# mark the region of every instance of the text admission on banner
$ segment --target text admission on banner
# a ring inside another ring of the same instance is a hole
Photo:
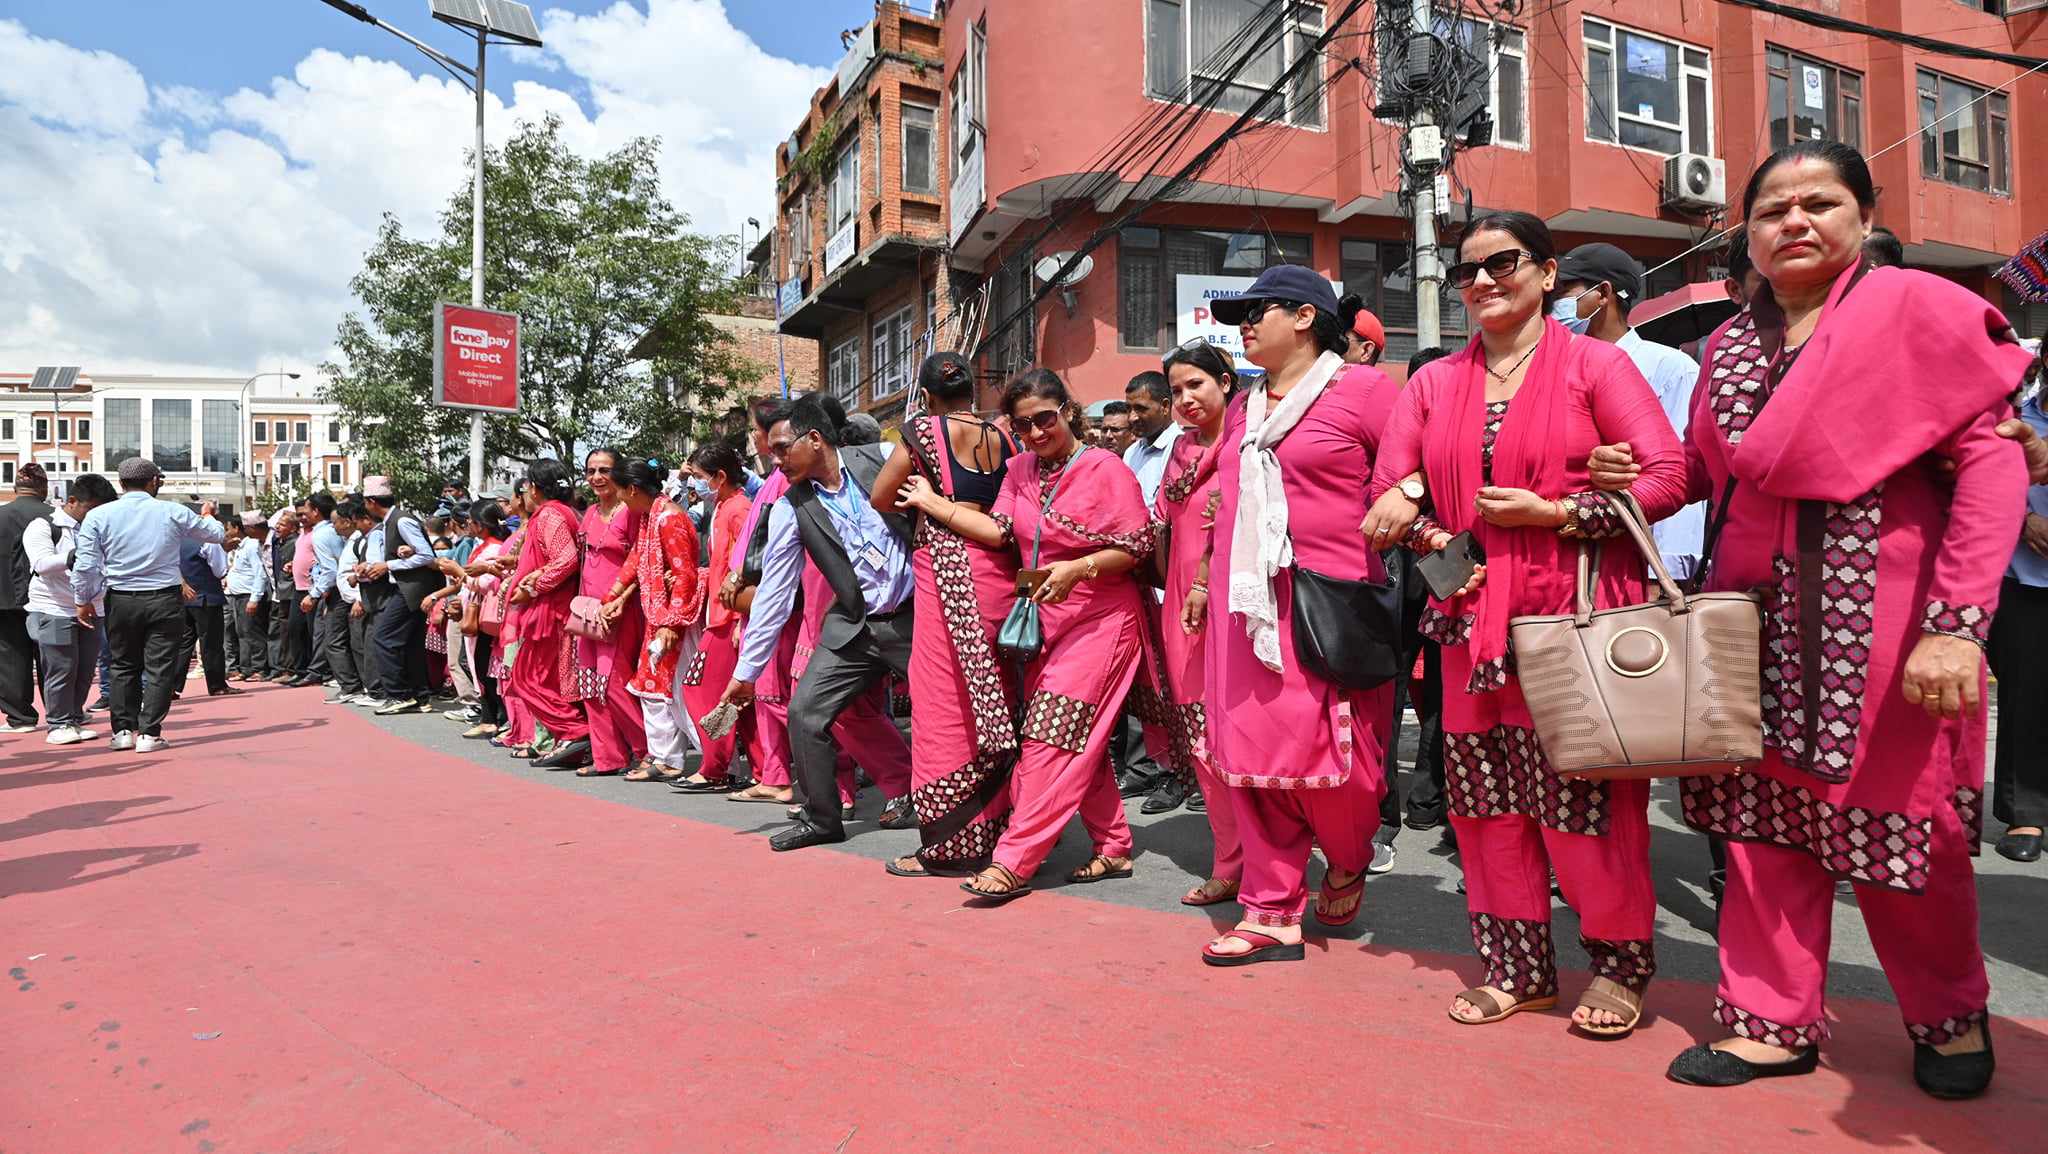
[[[435,307],[435,346],[434,403],[441,406],[516,413],[518,406],[519,351],[519,318],[517,314],[440,301]]]
[[[1237,326],[1223,323],[1212,315],[1209,302],[1219,296],[1235,295],[1247,291],[1254,282],[1254,277],[1195,275],[1184,274],[1176,276],[1176,346],[1199,338],[1228,353],[1239,370],[1259,371],[1245,359],[1241,335]],[[1331,281],[1333,288],[1340,300],[1344,294],[1341,282]]]

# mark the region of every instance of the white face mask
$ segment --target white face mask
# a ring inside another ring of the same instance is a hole
[[[1552,306],[1551,317],[1576,335],[1583,335],[1588,331],[1593,318],[1578,316],[1579,301],[1597,289],[1588,289],[1571,297],[1559,298]]]

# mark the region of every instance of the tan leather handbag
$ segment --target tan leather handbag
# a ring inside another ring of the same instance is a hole
[[[1656,576],[1661,598],[1648,604],[1593,610],[1595,542],[1581,544],[1574,614],[1519,617],[1510,621],[1510,638],[1522,691],[1548,762],[1559,775],[1599,781],[1721,774],[1755,766],[1762,758],[1760,637],[1762,604],[1756,594],[1731,592],[1685,594],[1671,578],[1646,528],[1641,508],[1627,494],[1614,494],[1627,533]]]

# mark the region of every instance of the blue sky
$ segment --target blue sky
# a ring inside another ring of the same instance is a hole
[[[317,47],[393,60],[411,69],[432,71],[432,65],[407,45],[378,28],[358,22],[316,0],[6,0],[0,14],[20,21],[35,35],[62,40],[77,48],[112,52],[134,63],[154,84],[186,86],[218,94],[264,86]],[[873,14],[873,0],[725,0],[728,17],[770,54],[826,68],[840,59],[839,30],[864,24]],[[426,0],[365,0],[370,12],[458,59],[466,54],[461,35],[432,21]],[[514,79],[548,79],[550,74],[492,56],[490,89],[508,95]],[[647,0],[542,0],[531,5],[538,16],[549,8],[591,14],[625,1],[644,11]]]

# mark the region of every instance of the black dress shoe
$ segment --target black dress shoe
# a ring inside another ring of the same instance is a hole
[[[1117,778],[1120,796],[1125,798],[1142,797],[1149,795],[1159,785],[1159,779],[1151,775],[1132,772],[1120,772]]]
[[[820,845],[841,843],[846,840],[844,832],[828,832],[803,821],[799,821],[770,838],[770,848],[776,852],[785,852]]]
[[[209,689],[207,694],[211,697],[238,695],[246,694],[246,691],[242,689],[229,685],[216,689]]]
[[[1441,806],[1424,808],[1407,809],[1402,822],[1407,828],[1420,831],[1425,831],[1445,824],[1445,812]]]
[[[1185,804],[1186,808],[1191,812],[1200,813],[1206,813],[1207,804],[1205,795],[1198,789],[1188,792]]]
[[[2032,863],[2041,858],[2043,834],[2015,834],[2007,831],[1996,843],[1996,852],[2007,859],[2022,863]]]
[[[305,674],[296,677],[285,683],[287,687],[303,687],[324,684],[324,679],[315,675]]]
[[[881,828],[893,830],[905,830],[918,828],[919,823],[909,794],[887,802],[879,820]]]
[[[1186,799],[1185,787],[1179,779],[1170,776],[1162,780],[1143,802],[1140,808],[1141,813],[1149,815],[1165,813],[1180,807]]]
[[[580,769],[592,764],[591,746],[588,739],[581,739],[564,744],[532,763],[537,767],[553,771]]]
[[[1915,1082],[1925,1092],[1936,1099],[1955,1100],[1977,1097],[1988,1088],[1996,1069],[1988,1018],[1981,1026],[1985,1048],[1974,1052],[1943,1055],[1931,1045],[1915,1044],[1913,1073]]]
[[[1791,1076],[1812,1073],[1818,1066],[1818,1047],[1807,1047],[1794,1059],[1771,1063],[1753,1063],[1731,1053],[1702,1044],[1689,1048],[1676,1057],[1667,1070],[1669,1080],[1691,1085],[1710,1087],[1729,1087],[1743,1084],[1759,1078]]]

